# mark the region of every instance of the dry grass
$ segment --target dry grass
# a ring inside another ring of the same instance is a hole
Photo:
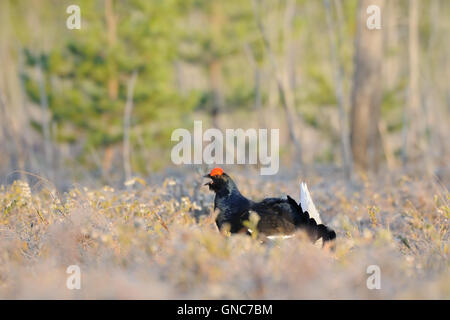
[[[141,180],[136,180],[129,190],[116,191],[109,187],[93,190],[77,187],[62,195],[48,187],[31,190],[27,183],[17,181],[0,189],[0,298],[43,298],[74,299],[97,298],[186,298],[251,299],[354,298],[358,299],[401,298],[450,298],[450,277],[448,260],[449,192],[432,179],[391,175],[376,180],[362,179],[352,185],[331,174],[307,176],[313,198],[326,223],[330,224],[339,234],[335,251],[321,250],[307,243],[299,233],[295,238],[275,243],[262,244],[246,236],[225,237],[217,232],[212,215],[198,215],[209,211],[212,206],[212,194],[193,183],[198,177],[191,174],[176,179],[168,178],[162,183],[147,185]],[[231,172],[244,194],[252,198],[289,193],[297,198],[299,175],[276,181]],[[67,290],[66,285],[68,265],[80,265],[82,277],[82,290]],[[377,264],[381,270],[381,290],[368,290],[366,267]]]

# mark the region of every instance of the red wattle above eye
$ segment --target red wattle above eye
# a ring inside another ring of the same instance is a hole
[[[222,169],[218,167],[213,169],[212,168],[210,175],[213,176],[219,176],[223,174],[223,169]]]

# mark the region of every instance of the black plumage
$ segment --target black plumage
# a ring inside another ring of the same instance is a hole
[[[206,184],[211,191],[215,192],[214,209],[219,211],[216,221],[217,226],[221,230],[227,225],[231,233],[248,232],[245,222],[249,220],[250,212],[256,212],[259,218],[256,228],[258,232],[267,236],[278,235],[289,235],[300,229],[306,231],[311,241],[314,242],[321,238],[324,242],[332,240],[336,238],[336,234],[333,230],[322,224],[317,224],[315,220],[309,216],[308,212],[303,210],[300,204],[289,196],[286,198],[267,198],[259,202],[252,201],[243,196],[234,182],[221,168],[214,168],[209,175],[204,176],[212,180]]]

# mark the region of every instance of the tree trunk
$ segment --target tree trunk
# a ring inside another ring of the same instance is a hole
[[[211,115],[213,127],[219,128],[218,117],[223,107],[224,102],[222,93],[221,88],[221,64],[219,60],[215,59],[209,64],[209,73],[211,85],[212,102]]]
[[[287,97],[287,91],[285,86],[281,78],[279,68],[276,61],[275,56],[268,38],[263,24],[262,22],[259,5],[259,0],[254,0],[254,13],[256,22],[259,30],[272,67],[274,73],[278,91],[280,102],[283,109],[286,117],[287,127],[290,139],[293,144],[295,152],[295,157],[300,166],[303,166],[302,151],[301,144],[296,135],[294,127],[295,119],[296,119],[293,107]]]
[[[124,111],[124,120],[123,155],[123,163],[124,167],[125,181],[130,180],[132,176],[131,161],[130,138],[130,129],[131,115],[133,108],[133,101],[134,89],[137,77],[137,71],[134,71],[129,81],[127,91],[127,99]]]
[[[344,171],[347,179],[351,179],[352,165],[352,159],[350,150],[350,146],[347,113],[347,107],[345,104],[344,91],[343,68],[338,55],[338,41],[336,38],[334,29],[336,29],[331,9],[331,5],[329,0],[324,0],[328,27],[328,32],[330,43],[330,58],[331,58],[334,76],[335,88],[335,92],[338,104],[339,121],[341,145],[341,151]]]
[[[418,153],[416,151],[423,152],[422,139],[418,125],[421,117],[424,117],[420,113],[419,71],[418,69],[419,65],[418,22],[418,0],[409,0],[409,20],[408,24],[409,32],[408,40],[409,66],[409,79],[407,104],[404,111],[403,132],[403,142],[402,159],[403,165],[406,165],[408,158]]]
[[[253,70],[254,75],[253,80],[254,78],[254,93],[255,97],[254,106],[254,110],[258,116],[259,126],[263,128],[267,127],[265,123],[264,114],[262,111],[262,101],[261,84],[262,80],[260,67],[259,67],[251,48],[247,42],[244,46],[244,50],[254,71]]]
[[[382,12],[384,0],[360,0],[357,15],[357,34],[355,44],[354,69],[353,83],[351,99],[352,108],[351,113],[351,144],[354,163],[356,168],[364,171],[376,171],[378,168],[380,146],[378,124],[380,115],[381,97],[382,91],[381,82],[382,76],[381,71],[383,51],[383,31],[378,29],[369,29],[366,24],[368,16],[366,12],[368,6],[373,4],[379,6]]]
[[[110,51],[116,43],[117,35],[116,33],[117,23],[116,17],[114,11],[114,7],[113,0],[105,0],[105,14],[107,26],[107,34],[108,44]],[[118,93],[118,87],[117,72],[115,64],[110,62],[110,71],[109,69],[110,75],[108,81],[108,91],[109,97],[113,100],[117,99]]]
[[[218,117],[222,110],[224,105],[224,99],[222,91],[222,65],[221,61],[219,57],[216,56],[212,58],[209,64],[209,73],[211,85],[212,102],[211,115],[213,127],[219,128]],[[212,11],[210,23],[211,23],[211,29],[212,35],[216,42],[220,40],[223,22],[222,11],[223,9],[218,1],[214,1],[212,4]]]
[[[48,176],[50,180],[54,180],[53,155],[51,136],[50,125],[51,127],[51,110],[50,112],[46,88],[46,83],[45,76],[41,61],[40,61],[37,67],[38,75],[39,89],[40,103],[42,111],[42,127],[44,138],[44,147],[46,167]]]
[[[105,0],[105,10],[106,26],[108,49],[110,50],[114,50],[114,47],[117,41],[117,21],[116,16],[114,10],[114,0]],[[109,77],[107,81],[107,85],[108,93],[109,98],[114,101],[118,98],[118,90],[119,86],[117,74],[117,66],[115,65],[115,61],[111,61],[111,59],[108,59],[108,73]],[[102,165],[102,171],[105,177],[108,175],[111,169],[114,157],[115,149],[113,145],[108,145],[105,149],[103,156]]]

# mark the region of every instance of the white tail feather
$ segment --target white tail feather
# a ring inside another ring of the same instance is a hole
[[[300,203],[302,207],[303,211],[308,211],[310,217],[314,219],[315,220],[317,224],[321,224],[322,222],[319,214],[313,202],[311,197],[307,186],[306,183],[302,182],[300,186]]]

